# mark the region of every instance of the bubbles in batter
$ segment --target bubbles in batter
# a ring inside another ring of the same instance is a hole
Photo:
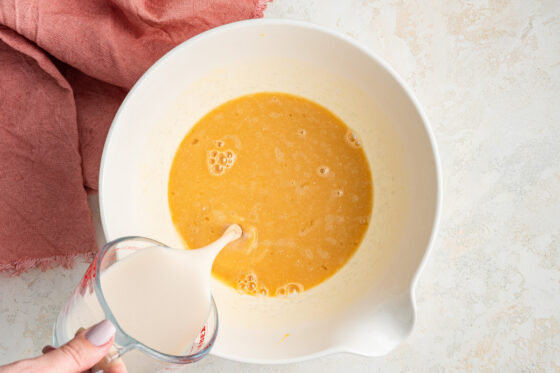
[[[268,289],[263,285],[258,283],[257,277],[255,273],[247,273],[244,278],[238,280],[238,290],[241,294],[268,296]]]
[[[265,287],[263,286],[259,289],[258,294],[260,296],[268,296],[268,289]]]
[[[216,175],[221,175],[224,171],[224,170],[223,166],[216,164],[211,167],[211,173],[215,174]]]
[[[220,154],[218,158],[219,159],[219,163],[224,166],[227,165],[227,158],[224,154]]]
[[[349,131],[345,136],[345,140],[351,147],[356,148],[360,148],[361,146],[361,142],[358,137],[357,134],[351,131]]]
[[[335,196],[338,197],[342,197],[344,195],[344,191],[341,189],[339,189],[335,191]]]
[[[276,289],[275,295],[278,297],[287,297],[296,296],[304,291],[304,288],[302,284],[298,283],[291,282],[284,285]]]
[[[298,134],[299,135],[303,137],[306,135],[306,130],[302,128],[299,128],[297,132]]]
[[[227,150],[221,150],[213,149],[207,153],[207,163],[208,169],[211,174],[215,176],[220,176],[224,174],[228,169],[232,167],[235,162],[236,158],[235,152],[229,149]],[[215,142],[217,147],[224,147],[224,142],[220,140]]]
[[[264,284],[260,284],[255,273],[252,272],[248,273],[242,278],[237,281],[237,289],[241,294],[261,296],[269,296],[269,292],[268,288]],[[304,287],[301,283],[291,282],[277,288],[274,294],[277,297],[287,297],[296,296],[304,291]]]
[[[319,166],[317,170],[318,175],[322,177],[327,177],[330,171],[329,167],[325,166]]]

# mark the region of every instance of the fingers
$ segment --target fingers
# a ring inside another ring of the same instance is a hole
[[[108,353],[112,346],[115,332],[115,328],[110,321],[104,320],[86,331],[78,332],[74,339],[57,349],[50,350],[44,355],[34,359],[38,367],[37,371],[46,372],[69,373],[80,372],[89,369],[102,359]]]
[[[110,364],[105,368],[104,373],[127,373],[127,371],[123,361],[119,358]]]
[[[45,354],[51,351],[55,350],[55,347],[48,345],[44,347],[43,346],[42,353]],[[76,336],[81,332],[85,330],[83,327],[80,327],[76,332],[74,336]]]

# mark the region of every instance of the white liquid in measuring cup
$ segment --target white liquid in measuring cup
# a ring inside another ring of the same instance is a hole
[[[182,355],[186,353],[201,330],[209,315],[211,303],[211,298],[208,268],[204,256],[201,264],[199,256],[188,252],[158,247],[154,247],[141,250],[116,263],[101,275],[101,286],[108,305],[121,328],[129,335],[143,344],[163,353],[174,355]]]

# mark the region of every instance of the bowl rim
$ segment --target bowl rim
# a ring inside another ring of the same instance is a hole
[[[412,326],[403,340],[410,334],[416,323],[417,309],[415,289],[420,276],[433,249],[440,225],[442,204],[443,183],[440,156],[435,137],[425,112],[412,90],[408,85],[389,64],[359,41],[336,30],[309,22],[278,18],[263,18],[239,21],[219,26],[203,32],[177,45],[161,57],[143,73],[127,94],[114,117],[106,137],[100,164],[98,187],[100,215],[103,231],[105,238],[109,238],[109,229],[105,218],[107,211],[104,202],[104,192],[102,187],[105,180],[104,171],[107,161],[107,154],[111,145],[112,135],[123,111],[126,110],[127,104],[136,91],[164,61],[174,56],[180,50],[217,34],[243,28],[264,25],[290,26],[322,33],[346,43],[363,53],[384,69],[406,94],[420,117],[423,128],[428,136],[434,162],[436,181],[436,191],[435,211],[429,240],[423,255],[413,276],[408,291],[412,309]],[[231,360],[248,363],[261,364],[282,364],[300,362],[336,353],[349,353],[364,356],[371,356],[355,351],[342,345],[325,348],[314,353],[283,359],[249,358],[236,356],[233,354],[210,352],[212,355]]]

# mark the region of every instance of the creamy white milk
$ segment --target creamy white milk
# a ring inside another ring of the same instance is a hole
[[[101,287],[107,303],[120,327],[129,335],[143,344],[166,354],[181,355],[188,353],[193,342],[200,332],[209,315],[211,304],[210,280],[212,263],[219,252],[227,243],[240,237],[242,231],[238,225],[232,225],[220,239],[204,248],[193,250],[179,250],[159,247],[147,248],[134,253],[113,265],[101,275]]]
[[[210,291],[209,270],[206,264],[206,257],[197,253],[154,247],[139,251],[118,262],[101,275],[101,284],[105,298],[117,322],[127,334],[144,344],[158,351],[174,355],[183,355],[200,332],[209,315],[210,307]]]

